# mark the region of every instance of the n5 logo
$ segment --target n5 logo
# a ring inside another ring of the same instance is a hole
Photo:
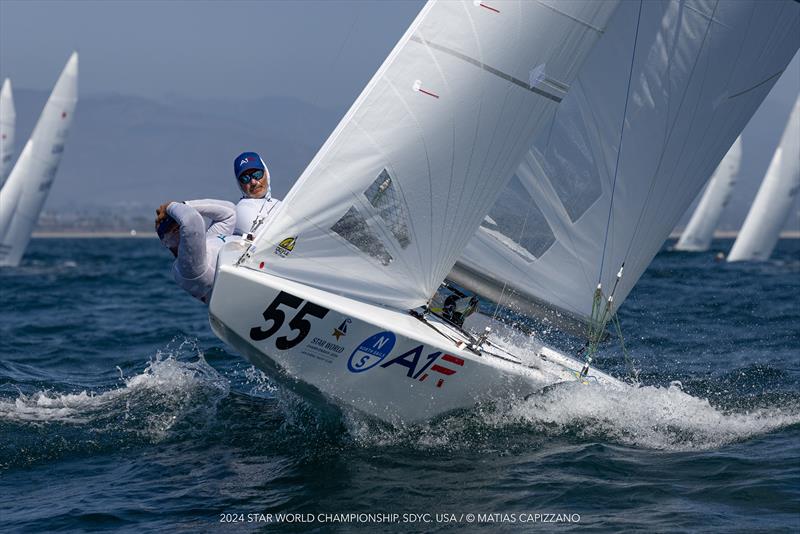
[[[288,350],[298,345],[309,335],[312,324],[304,317],[308,316],[320,319],[324,318],[330,310],[311,302],[305,302],[300,298],[285,292],[281,291],[265,310],[262,314],[264,318],[271,325],[266,330],[257,326],[252,328],[249,334],[251,339],[255,341],[261,341],[270,337],[279,331],[285,320],[286,316],[283,310],[278,307],[282,305],[295,309],[303,305],[301,309],[294,315],[288,324],[291,330],[299,332],[292,339],[284,335],[275,339],[275,347],[280,350]]]

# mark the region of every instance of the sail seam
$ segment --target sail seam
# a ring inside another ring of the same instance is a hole
[[[480,68],[494,75],[512,83],[528,91],[540,95],[559,104],[563,98],[536,87],[531,86],[529,83],[518,79],[478,60],[448,47],[430,41],[416,35],[413,35],[410,40],[450,55]]]

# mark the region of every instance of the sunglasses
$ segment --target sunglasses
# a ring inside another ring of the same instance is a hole
[[[247,174],[243,174],[238,177],[238,180],[243,184],[247,184],[253,179],[257,180],[261,180],[264,176],[264,171],[260,170],[255,170],[257,171]]]

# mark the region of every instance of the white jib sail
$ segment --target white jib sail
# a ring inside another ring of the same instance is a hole
[[[18,265],[23,255],[58,168],[77,101],[78,55],[73,53],[62,71],[35,127],[0,194],[0,265]]]
[[[623,261],[624,273],[615,294],[615,308],[621,304],[683,214],[794,55],[799,43],[800,2],[760,2],[751,0],[731,2],[700,1],[622,2],[557,112],[553,126],[534,142],[523,165],[503,192],[451,275],[455,280],[480,293],[521,307],[524,313],[558,321],[560,325],[580,328],[591,316],[593,293],[599,281],[608,295]]]
[[[435,292],[522,158],[535,134],[546,130],[586,56],[602,32],[617,3],[592,1],[510,1],[486,0],[482,2],[431,1],[423,9],[287,196],[279,212],[256,241],[256,251],[246,265],[343,295],[407,310],[424,304]]]
[[[9,79],[5,79],[0,90],[0,188],[3,185],[12,167],[13,163],[16,117],[11,83]]]
[[[770,165],[754,201],[728,257],[728,261],[765,261],[770,257],[778,240],[780,233],[788,218],[792,206],[800,188],[800,98],[799,96],[790,115],[779,145],[771,161]]]
[[[700,201],[675,247],[676,250],[700,252],[708,250],[724,209],[728,203],[734,186],[737,180],[741,160],[742,144],[740,135],[734,143],[714,173]]]

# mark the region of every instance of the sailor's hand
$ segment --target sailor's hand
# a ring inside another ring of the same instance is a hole
[[[168,215],[167,212],[167,207],[173,202],[171,201],[159,206],[156,211],[156,218],[155,223],[157,227]]]

